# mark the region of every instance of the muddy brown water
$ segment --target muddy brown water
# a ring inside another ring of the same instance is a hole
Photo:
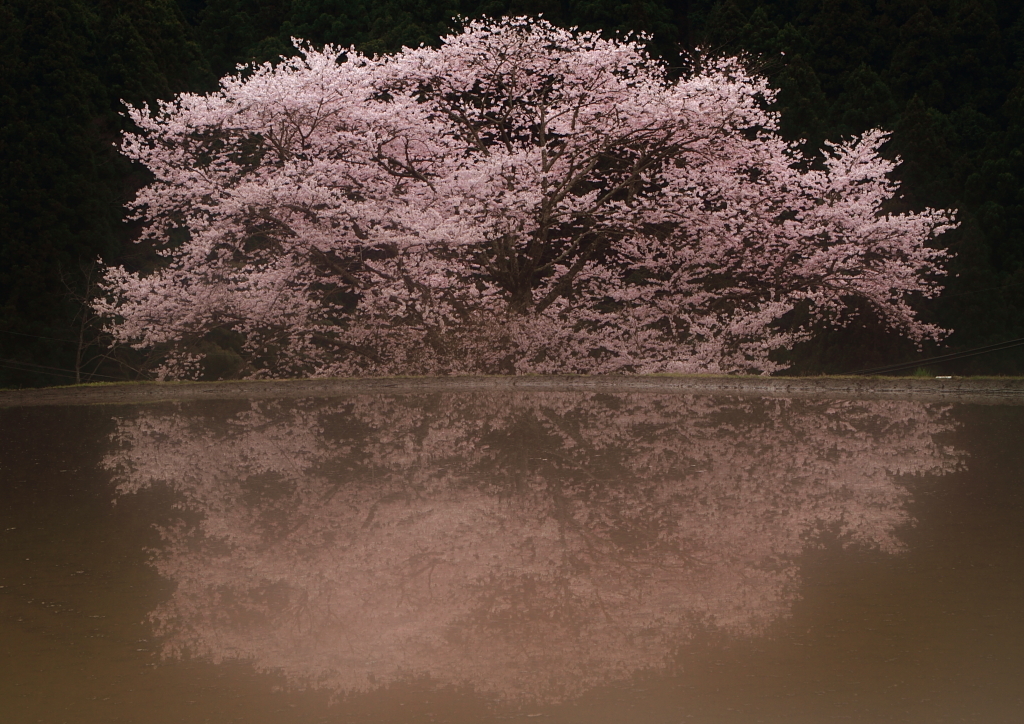
[[[354,394],[317,398],[192,400],[136,405],[12,406],[0,412],[0,722],[45,722],[505,722],[600,723],[1021,722],[1024,710],[1024,407],[887,399],[765,398],[646,392],[498,390]]]

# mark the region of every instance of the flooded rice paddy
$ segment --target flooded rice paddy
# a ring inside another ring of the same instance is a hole
[[[589,723],[1018,722],[1024,718],[1024,407],[903,401],[718,397],[679,393],[496,392],[351,395],[331,398],[173,402],[143,405],[0,408],[0,719],[7,723],[180,722],[512,722]]]

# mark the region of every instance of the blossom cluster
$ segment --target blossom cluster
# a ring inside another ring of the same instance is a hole
[[[104,296],[93,303],[118,341],[159,352],[161,377],[202,376],[210,350],[233,353],[242,376],[590,372],[772,372],[782,367],[774,353],[807,338],[822,324],[848,324],[850,309],[863,309],[917,342],[943,332],[917,319],[910,302],[936,293],[944,255],[933,239],[955,223],[946,211],[885,213],[899,189],[889,176],[896,163],[878,155],[886,135],[878,131],[829,147],[823,161],[814,164],[778,135],[770,88],[732,59],[710,62],[691,76],[672,81],[637,40],[612,40],[527,18],[473,21],[440,44],[373,58],[331,45],[318,50],[296,41],[302,55],[225,78],[214,94],[182,94],[156,109],[129,108],[138,132],[125,135],[121,150],[155,175],[132,205],[164,263],[148,274],[108,267]]]

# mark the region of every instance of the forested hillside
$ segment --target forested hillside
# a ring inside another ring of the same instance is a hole
[[[709,55],[739,55],[777,88],[782,133],[811,150],[878,126],[893,133],[884,153],[904,159],[896,173],[905,193],[894,211],[941,207],[958,209],[959,227],[941,239],[955,255],[944,295],[921,306],[922,319],[955,330],[944,345],[919,351],[866,318],[849,329],[825,334],[792,352],[793,373],[843,372],[1024,337],[1024,10],[1018,0],[662,0],[549,2],[374,0],[0,0],[0,95],[0,386],[23,386],[139,376],[147,361],[129,350],[111,351],[84,301],[96,292],[97,258],[137,270],[153,263],[148,249],[131,241],[138,231],[121,207],[148,178],[113,148],[128,121],[120,115],[122,99],[134,104],[170,98],[179,91],[208,91],[239,63],[260,62],[295,52],[289,38],[356,47],[366,53],[387,53],[405,46],[434,45],[464,17],[543,13],[552,23],[621,34],[635,29],[652,35],[650,48],[679,76]],[[1024,373],[1024,355],[1019,348],[944,366],[939,373]]]

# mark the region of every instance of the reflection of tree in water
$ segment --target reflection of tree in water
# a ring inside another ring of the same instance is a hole
[[[796,556],[820,533],[892,553],[900,548],[894,531],[907,520],[905,491],[895,476],[950,471],[958,457],[935,441],[935,434],[951,427],[942,407],[907,402],[730,400],[683,396],[500,393],[356,398],[323,402],[252,403],[232,417],[145,411],[118,424],[117,449],[106,460],[126,494],[157,483],[172,487],[199,522],[167,530],[155,566],[178,588],[153,614],[169,653],[250,659],[258,669],[282,671],[291,683],[346,692],[367,690],[406,677],[429,677],[439,683],[464,683],[507,700],[554,701],[668,662],[673,650],[700,625],[749,636],[787,612],[796,594]]]

